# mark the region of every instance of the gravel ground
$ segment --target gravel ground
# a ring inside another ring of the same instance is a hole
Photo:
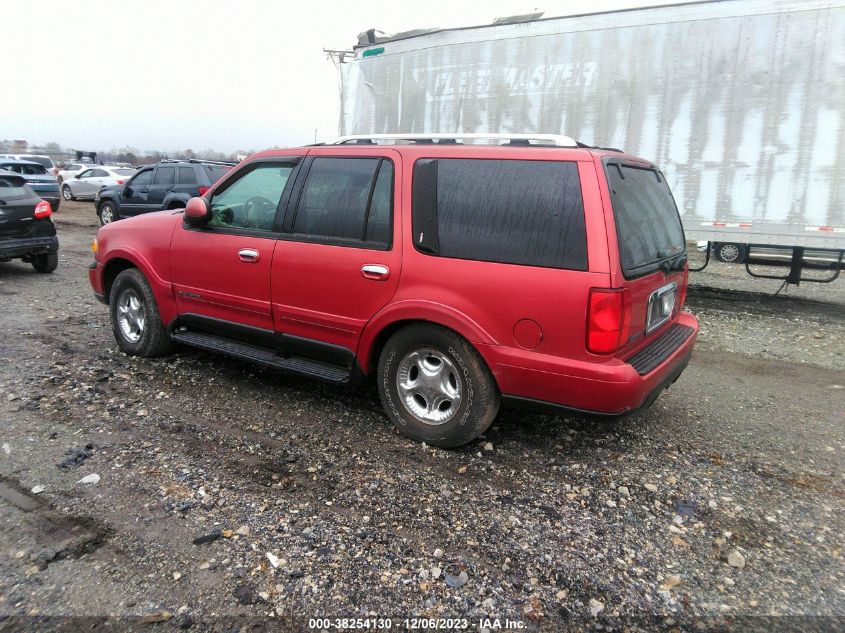
[[[688,306],[703,322],[699,343],[687,372],[649,411],[614,423],[505,410],[484,439],[460,450],[445,451],[410,442],[390,426],[372,390],[339,389],[188,349],[152,361],[122,356],[112,338],[105,308],[94,300],[85,275],[96,221],[91,204],[64,202],[56,218],[62,247],[59,271],[44,277],[20,262],[0,264],[0,565],[0,630],[177,629],[226,631],[308,629],[310,617],[390,617],[394,628],[413,628],[415,618],[459,618],[475,631],[517,622],[529,630],[723,627],[740,629],[831,630],[845,626],[843,423],[845,419],[845,320],[842,308],[843,282],[781,296],[747,294],[758,286],[721,264],[695,276]],[[448,587],[443,573],[452,562],[467,574],[463,587]],[[94,473],[98,483],[79,483]]]

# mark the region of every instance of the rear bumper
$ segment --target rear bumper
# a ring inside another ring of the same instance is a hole
[[[688,365],[698,330],[697,320],[690,314],[682,313],[674,322],[645,347],[629,357],[600,359],[595,362],[576,361],[496,346],[483,346],[482,352],[490,364],[505,400],[535,406],[563,408],[584,413],[604,415],[624,415],[648,406],[669,386],[675,382]]]
[[[57,236],[50,236],[48,237],[22,238],[20,239],[0,239],[0,259],[4,259],[17,258],[30,255],[36,255],[58,251],[59,245]]]

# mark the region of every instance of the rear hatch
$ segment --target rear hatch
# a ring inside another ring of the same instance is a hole
[[[653,165],[607,157],[603,161],[611,196],[623,283],[629,304],[629,329],[627,342],[622,345],[623,350],[629,350],[662,333],[676,317],[681,308],[686,295],[687,278],[686,265],[686,243],[680,217],[673,197],[663,174]]]
[[[33,235],[35,230],[34,208],[39,201],[38,196],[28,187],[22,177],[15,175],[6,175],[0,174],[0,240],[25,238]]]

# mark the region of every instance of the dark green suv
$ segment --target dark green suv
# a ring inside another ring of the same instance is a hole
[[[96,210],[102,225],[124,218],[150,212],[170,209],[183,208],[192,197],[201,196],[218,180],[230,170],[236,163],[209,161],[192,159],[190,160],[164,160],[155,165],[140,168],[130,180],[122,185],[113,185],[102,188],[95,198]]]

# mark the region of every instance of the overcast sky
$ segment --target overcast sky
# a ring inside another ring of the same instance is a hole
[[[8,59],[0,102],[0,138],[25,139],[34,144],[54,141],[71,148],[102,150],[129,145],[144,150],[214,149],[224,151],[313,143],[315,128],[320,142],[337,136],[339,101],[337,72],[322,48],[352,49],[358,33],[372,27],[391,33],[417,28],[465,26],[488,23],[498,17],[542,10],[549,16],[660,4],[667,0],[593,0],[589,2],[518,0],[420,0],[363,0],[290,2],[279,0],[38,0],[3,3],[0,49],[18,53]]]

